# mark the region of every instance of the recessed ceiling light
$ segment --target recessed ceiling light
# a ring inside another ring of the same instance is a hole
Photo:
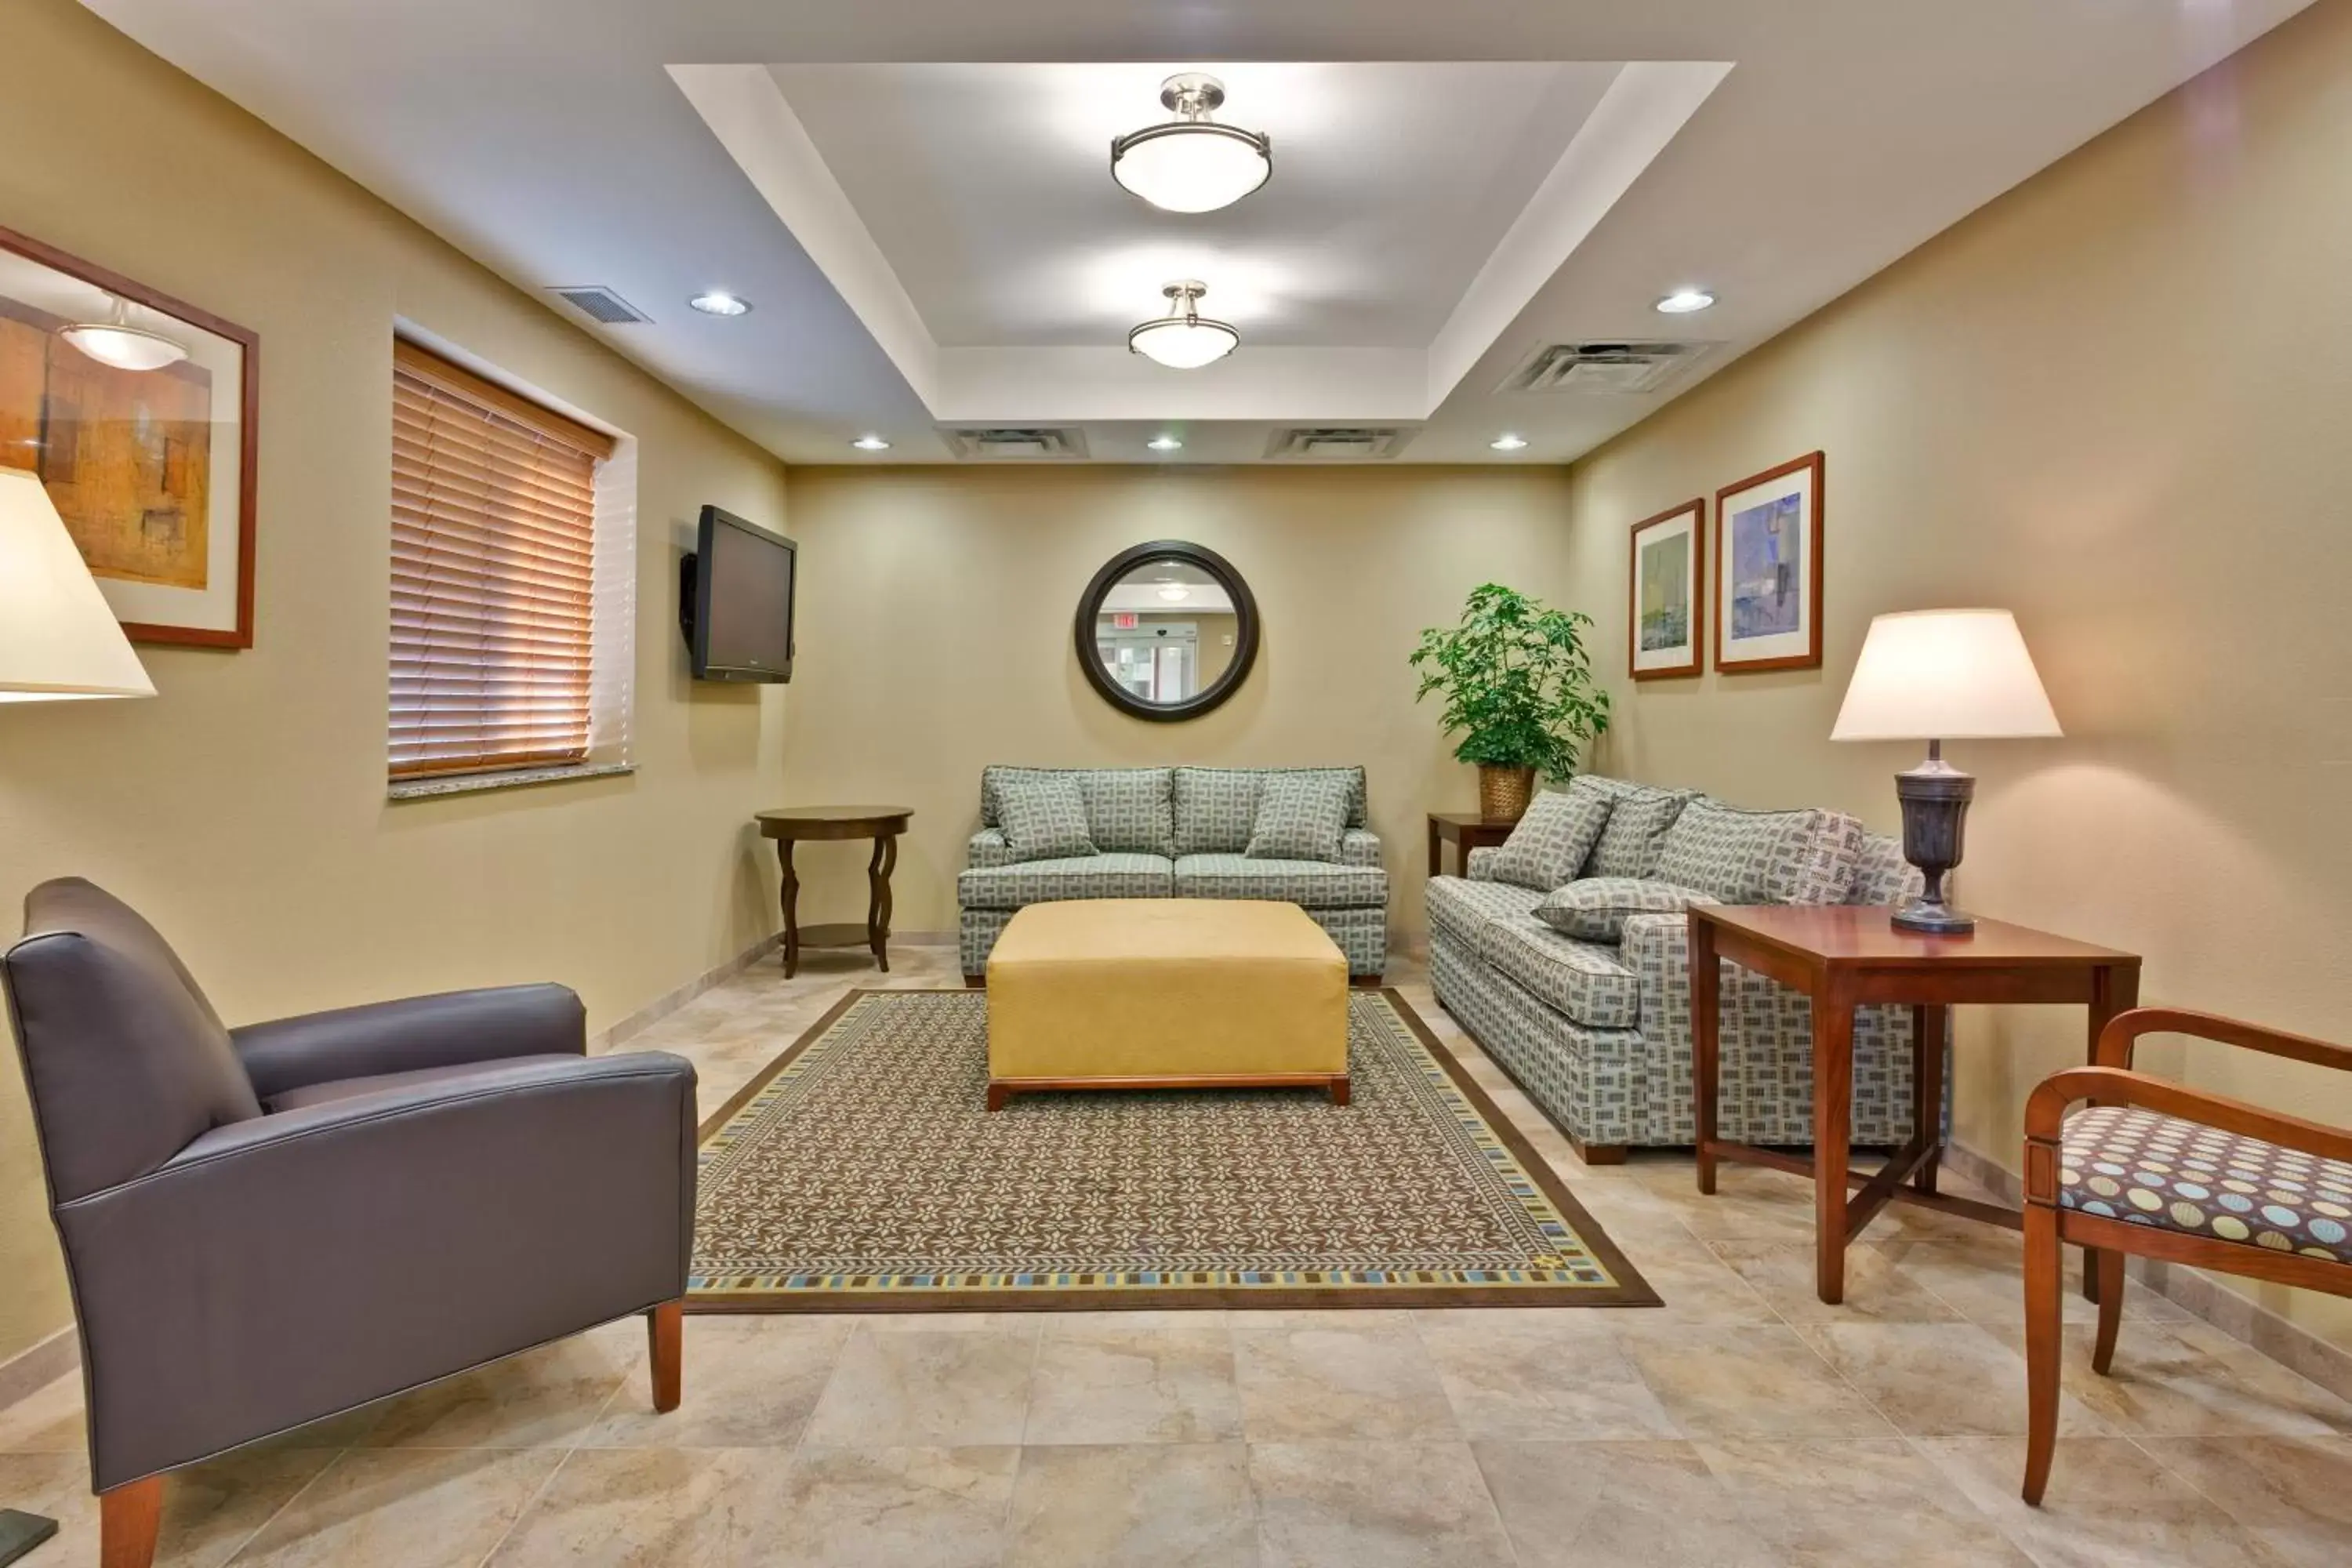
[[[747,313],[752,309],[749,302],[725,291],[710,291],[692,297],[688,302],[691,308],[704,314],[721,317],[738,317]]]
[[[1709,308],[1717,301],[1714,294],[1702,289],[1686,288],[1675,291],[1659,300],[1654,308],[1659,312],[1672,314],[1692,313]]]
[[[1178,118],[1114,139],[1111,151],[1111,174],[1118,184],[1157,207],[1182,213],[1208,212],[1234,204],[1265,184],[1271,174],[1270,139],[1265,135],[1213,122],[1208,116],[1224,101],[1224,88],[1214,77],[1183,73],[1164,81],[1160,100]]]
[[[1507,433],[1496,438],[1489,443],[1491,448],[1499,451],[1517,451],[1526,448],[1529,444],[1526,438],[1516,434]]]
[[[1146,443],[1149,449],[1160,452],[1171,452],[1181,449],[1183,442],[1177,437],[1168,435],[1160,435],[1152,438]]]
[[[1197,304],[1207,291],[1206,285],[1195,280],[1182,280],[1166,285],[1161,291],[1171,301],[1170,314],[1135,326],[1129,334],[1129,348],[1171,368],[1186,369],[1202,367],[1230,353],[1238,345],[1239,332],[1231,324],[1200,316]]]
[[[889,450],[892,443],[878,435],[868,434],[854,439],[850,444],[858,450],[872,452]]]

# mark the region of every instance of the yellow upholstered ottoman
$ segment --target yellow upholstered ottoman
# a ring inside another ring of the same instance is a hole
[[[1282,902],[1205,900],[1100,900],[1045,903],[1020,910],[999,937],[988,961],[989,1110],[999,1110],[1013,1093],[1051,1089],[1286,1086],[1325,1088],[1338,1105],[1348,1103],[1348,963],[1329,937],[1297,906]]]

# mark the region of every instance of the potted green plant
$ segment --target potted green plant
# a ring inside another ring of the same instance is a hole
[[[1517,822],[1532,796],[1536,773],[1563,781],[1574,773],[1583,746],[1607,730],[1610,715],[1610,695],[1595,686],[1582,633],[1594,623],[1581,613],[1548,608],[1539,601],[1499,584],[1486,584],[1471,592],[1457,626],[1425,629],[1409,662],[1422,675],[1416,701],[1436,691],[1445,698],[1442,720],[1446,734],[1461,733],[1454,755],[1479,767],[1482,817],[1492,823]]]

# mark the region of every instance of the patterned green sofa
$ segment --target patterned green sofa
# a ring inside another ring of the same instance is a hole
[[[1696,1140],[1686,917],[1680,913],[1637,913],[1625,920],[1620,943],[1572,940],[1534,916],[1546,893],[1496,877],[1498,849],[1479,849],[1470,855],[1466,877],[1433,877],[1426,887],[1433,989],[1441,1003],[1587,1157],[1613,1158],[1626,1146],[1690,1146]],[[1811,1011],[1806,999],[1759,973],[1725,962],[1721,967],[1721,1089],[1718,1113],[1722,1136],[1762,1145],[1807,1145],[1811,1138]],[[1836,868],[1790,901],[1887,905],[1916,894],[1920,874],[1903,860],[1898,840],[1868,834],[1843,813],[1752,813],[1759,823],[1785,818],[1791,830],[1823,836],[1822,864]],[[1898,1144],[1911,1133],[1911,1020],[1908,1009],[1876,1005],[1856,1011],[1852,1139],[1858,1144]],[[1654,876],[1655,851],[1646,868],[1596,867],[1597,847],[1580,873]],[[1619,781],[1594,780],[1609,789],[1651,798],[1662,794]]]
[[[1018,910],[1031,903],[1084,899],[1181,898],[1272,900],[1297,903],[1327,931],[1347,957],[1352,976],[1376,979],[1383,970],[1387,942],[1388,883],[1379,838],[1368,829],[1363,769],[1230,769],[1200,767],[1046,770],[992,766],[982,771],[980,830],[970,838],[968,866],[958,878],[961,961],[967,980],[977,984],[997,937]],[[1245,858],[1263,781],[1275,773],[1321,773],[1346,777],[1351,786],[1346,828],[1337,862]],[[1097,855],[1017,862],[1000,827],[999,792],[1008,783],[1045,774],[1067,776],[1079,787]]]

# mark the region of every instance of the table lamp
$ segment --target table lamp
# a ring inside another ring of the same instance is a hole
[[[1927,740],[1928,756],[1920,765],[1895,776],[1904,826],[1904,856],[1927,877],[1923,895],[1891,916],[1897,928],[1937,934],[1967,934],[1976,922],[1947,902],[1945,879],[1962,858],[1965,819],[1976,780],[1942,759],[1945,740],[2053,737],[2063,734],[2011,613],[1995,609],[1941,609],[1883,615],[1874,618],[1832,734],[1832,741]]]
[[[22,470],[0,468],[0,702],[154,696],[154,689],[38,479]],[[14,1510],[0,1509],[0,1566],[14,1561],[56,1533],[55,1521]]]

